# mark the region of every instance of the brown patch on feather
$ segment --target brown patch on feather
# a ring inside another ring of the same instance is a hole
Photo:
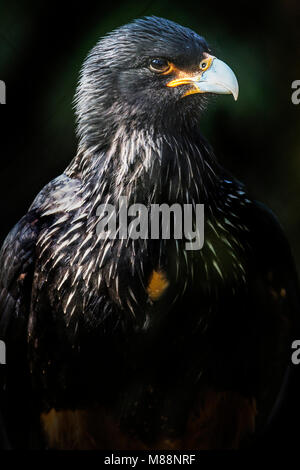
[[[82,410],[58,410],[52,409],[47,413],[41,414],[41,422],[49,449],[78,450],[105,450],[109,449],[120,450],[141,450],[146,448],[141,442],[137,441],[129,436],[124,435],[120,430],[118,425],[111,415],[98,406],[97,408]]]
[[[99,449],[106,450],[110,449],[117,450],[151,450],[216,449],[229,449],[238,448],[241,441],[248,435],[254,432],[255,427],[256,407],[256,402],[254,398],[247,398],[234,391],[218,392],[212,389],[207,389],[199,394],[197,401],[187,420],[186,430],[183,435],[176,438],[161,434],[150,448],[138,439],[121,432],[118,422],[107,411],[100,407],[84,410],[65,410],[57,411],[53,409],[41,415],[41,420],[49,448],[58,449],[71,449],[86,450]]]
[[[183,448],[190,449],[237,449],[244,437],[254,432],[255,428],[255,419],[257,412],[255,399],[245,397],[234,391],[228,391],[218,392],[212,389],[209,389],[199,395],[196,406],[191,413],[188,420],[187,431],[183,444]]]
[[[280,296],[283,298],[287,297],[286,296],[286,289],[285,288],[281,288],[280,292]]]
[[[164,273],[160,271],[153,271],[150,280],[147,290],[149,296],[151,300],[155,301],[159,299],[165,291],[169,285],[169,281],[167,279]]]

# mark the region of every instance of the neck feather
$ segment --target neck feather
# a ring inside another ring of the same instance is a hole
[[[213,152],[209,145],[200,134],[192,131],[176,135],[168,133],[161,134],[152,129],[130,129],[120,125],[109,145],[103,146],[99,145],[89,148],[80,147],[77,155],[65,172],[68,176],[81,179],[83,184],[87,188],[90,195],[100,200],[108,195],[117,202],[120,196],[127,196],[130,203],[140,203],[144,204],[159,203],[203,203],[213,199],[220,176],[220,168],[216,162]]]

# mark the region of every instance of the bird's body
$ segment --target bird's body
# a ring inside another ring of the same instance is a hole
[[[227,174],[217,162],[209,145],[199,133],[195,110],[203,105],[202,95],[187,96],[182,100],[178,90],[188,84],[169,85],[168,93],[176,93],[176,101],[167,106],[167,97],[160,97],[160,109],[149,109],[150,93],[141,99],[141,70],[133,92],[131,81],[132,68],[116,72],[112,94],[96,93],[97,75],[100,71],[104,90],[111,71],[118,68],[114,46],[119,34],[131,33],[122,53],[130,55],[130,46],[143,49],[141,38],[153,43],[152,56],[159,56],[159,42],[173,37],[176,47],[189,42],[177,63],[192,71],[195,63],[207,50],[204,40],[189,30],[153,17],[120,29],[100,42],[86,62],[77,97],[80,143],[78,154],[64,173],[46,186],[37,197],[28,212],[7,237],[1,252],[0,334],[8,345],[8,368],[5,415],[10,440],[14,434],[14,425],[24,415],[14,446],[37,445],[37,435],[44,434],[44,445],[55,448],[166,449],[238,447],[255,429],[262,430],[269,417],[279,393],[288,362],[293,330],[297,324],[299,304],[297,278],[288,243],[276,219],[266,208],[249,198],[243,185]],[[97,208],[101,203],[116,205],[121,196],[126,196],[129,204],[139,203],[148,207],[152,204],[205,204],[205,241],[202,250],[186,251],[185,240],[101,238],[97,232]],[[24,389],[23,398],[17,403],[20,383]],[[117,101],[116,89],[126,104]],[[144,74],[144,84],[153,78]],[[160,92],[155,84],[152,96]],[[110,61],[109,73],[105,62]]]

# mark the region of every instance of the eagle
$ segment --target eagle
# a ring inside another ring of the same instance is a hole
[[[277,219],[269,209],[249,195],[245,186],[219,163],[212,148],[200,131],[211,94],[231,94],[236,101],[239,92],[237,78],[229,66],[215,56],[205,39],[190,29],[165,19],[151,16],[138,19],[111,32],[99,40],[84,61],[75,98],[78,144],[76,156],[63,173],[44,187],[34,200],[28,211],[7,236],[0,253],[0,338],[6,344],[7,364],[1,380],[2,439],[12,448],[145,450],[158,449],[227,449],[253,446],[264,432],[284,393],[293,337],[299,326],[299,291],[297,274],[289,243]],[[175,237],[176,219],[170,222],[170,237],[111,237],[98,231],[100,205],[117,206],[121,197],[126,197],[129,205],[204,206],[204,241],[201,249],[187,250],[185,238]]]

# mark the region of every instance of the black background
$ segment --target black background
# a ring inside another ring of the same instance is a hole
[[[227,1],[132,1],[61,3],[2,1],[0,7],[0,79],[5,81],[7,88],[7,104],[0,106],[0,132],[1,178],[0,193],[1,225],[0,238],[1,242],[11,228],[26,211],[37,193],[47,182],[62,172],[76,152],[76,144],[72,100],[81,63],[89,50],[103,34],[137,17],[154,14],[168,18],[190,27],[207,38],[215,54],[231,66],[239,79],[240,97],[236,104],[230,97],[219,97],[213,100],[207,112],[201,116],[199,125],[213,146],[220,161],[245,183],[253,196],[265,203],[277,214],[290,240],[299,272],[300,264],[300,196],[300,129],[299,125],[300,105],[296,106],[291,101],[291,83],[300,78],[299,42],[300,9],[298,0],[236,2]],[[300,412],[300,364],[298,369],[294,367],[289,396],[263,445],[285,449],[298,447]]]

